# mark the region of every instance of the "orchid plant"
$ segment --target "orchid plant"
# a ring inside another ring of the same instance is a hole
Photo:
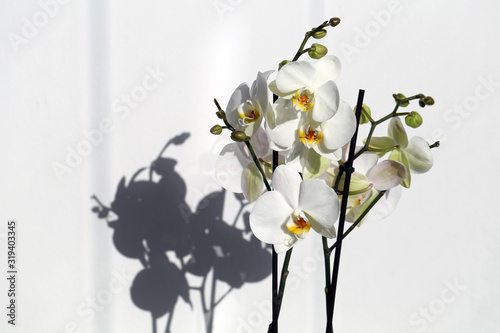
[[[420,94],[409,97],[394,93],[395,107],[391,112],[378,120],[373,120],[370,108],[362,103],[362,94],[355,109],[341,99],[336,82],[341,70],[340,58],[328,54],[325,46],[315,43],[306,49],[306,44],[311,37],[317,39],[325,37],[327,27],[336,27],[341,19],[333,18],[308,32],[293,59],[281,62],[278,71],[259,72],[250,87],[246,82],[236,88],[224,111],[216,100],[217,116],[224,123],[211,127],[211,133],[218,135],[227,129],[233,141],[222,150],[216,164],[216,177],[222,187],[233,192],[242,193],[249,202],[255,202],[249,220],[251,230],[259,240],[273,246],[273,319],[268,332],[278,332],[278,319],[288,271],[288,265],[293,247],[312,230],[322,236],[325,261],[327,325],[327,333],[332,331],[333,305],[342,239],[368,219],[382,219],[393,211],[399,200],[403,188],[411,188],[411,173],[425,173],[433,166],[431,148],[439,146],[439,142],[429,145],[421,136],[409,139],[401,118],[405,117],[406,126],[417,129],[423,122],[421,115],[415,111],[403,112],[399,109],[408,107],[411,101],[417,100],[421,108],[435,104],[433,98]],[[370,124],[369,134],[360,146],[356,144],[357,130],[360,124]],[[389,120],[387,136],[374,137],[375,127]],[[277,255],[286,252],[278,285]],[[313,61],[298,60],[306,52]],[[336,256],[331,273],[331,254],[335,249]],[[344,220],[353,224],[343,233]]]

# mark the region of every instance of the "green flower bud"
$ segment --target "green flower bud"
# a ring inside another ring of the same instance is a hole
[[[328,51],[328,49],[324,46],[320,44],[314,43],[311,46],[311,47],[308,52],[309,56],[314,59],[320,59],[326,55]]]
[[[424,108],[426,104],[425,103],[423,99],[420,99],[419,102],[419,106],[423,108],[423,106]]]
[[[215,135],[218,135],[222,133],[223,129],[220,125],[214,125],[210,130],[211,133]]]
[[[420,114],[415,111],[412,111],[410,114],[405,117],[405,119],[406,125],[412,128],[417,128],[423,123],[423,119]]]
[[[240,142],[248,141],[250,138],[244,132],[240,131],[236,131],[231,133],[231,138],[233,141]]]
[[[341,21],[340,18],[336,17],[332,18],[329,21],[329,25],[333,27],[337,26],[340,22]]]
[[[326,36],[327,32],[325,29],[321,29],[317,31],[312,34],[312,37],[316,39],[320,39]]]
[[[279,70],[285,65],[291,62],[292,61],[286,60],[282,60],[284,61],[280,62],[278,70]]]
[[[225,119],[226,117],[225,112],[222,110],[220,110],[216,112],[217,117],[220,119]]]
[[[435,103],[433,98],[429,96],[428,96],[424,98],[423,101],[426,105],[434,105],[434,103]]]
[[[394,99],[398,102],[407,98],[406,97],[404,94],[399,93],[397,94],[393,94]],[[405,107],[409,105],[409,102],[404,102],[406,103],[401,103],[400,106]]]
[[[370,117],[371,115],[371,111],[369,107],[365,104],[363,102],[362,106],[362,110],[365,112],[361,112],[360,119],[360,124],[365,124],[369,122],[370,122],[370,120],[366,115],[367,113]],[[356,113],[357,105],[354,109],[354,113]]]

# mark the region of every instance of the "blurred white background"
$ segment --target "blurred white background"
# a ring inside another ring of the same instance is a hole
[[[112,0],[1,0],[0,5],[0,157],[0,255],[2,274],[6,274],[6,224],[9,218],[18,220],[18,315],[16,327],[6,324],[7,282],[0,278],[1,331],[50,333],[103,332],[153,332],[151,314],[136,307],[130,296],[129,285],[142,267],[139,261],[122,256],[112,243],[113,230],[92,211],[94,194],[108,206],[122,177],[129,181],[138,169],[149,166],[169,139],[186,131],[191,134],[183,145],[170,146],[163,156],[177,160],[176,170],[186,183],[185,203],[194,211],[199,201],[215,189],[212,171],[219,150],[230,141],[226,133],[216,138],[208,130],[216,122],[214,96],[224,108],[236,85],[254,80],[257,72],[274,69],[281,60],[293,58],[305,32],[336,15],[343,21],[321,41],[342,60],[342,73],[338,83],[342,98],[354,106],[359,88],[366,89],[365,101],[376,118],[386,115],[393,107],[392,93],[432,95],[437,105],[423,109],[424,126],[408,133],[441,142],[441,148],[433,150],[436,164],[427,174],[414,177],[411,190],[405,190],[396,211],[385,220],[365,224],[346,239],[343,247],[335,320],[335,333],[498,332],[500,303],[498,281],[500,270],[500,226],[495,212],[499,178],[495,169],[500,161],[495,133],[500,121],[500,49],[498,45],[500,3],[492,0],[467,1],[393,0],[334,1],[188,0],[184,2]],[[312,235],[296,247],[290,269],[290,288],[286,290],[279,326],[283,332],[324,332],[323,262],[313,258],[320,241]],[[269,278],[232,290],[215,309],[213,332],[265,332],[270,319],[267,304],[271,282]],[[179,297],[171,323],[171,332],[207,332],[198,291],[191,290],[191,306]],[[223,217],[230,222],[239,206],[228,193]],[[164,332],[168,315],[157,320],[158,332]],[[222,282],[217,290],[228,290]]]

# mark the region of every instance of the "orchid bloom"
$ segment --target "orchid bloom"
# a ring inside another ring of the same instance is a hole
[[[220,153],[215,166],[215,175],[219,185],[228,190],[237,193],[243,193],[246,199],[250,202],[255,201],[264,190],[264,185],[262,175],[258,170],[245,144],[241,142],[228,144],[224,147]],[[271,165],[272,161],[272,153],[269,146],[269,142],[263,129],[259,129],[252,137],[250,141],[265,173],[267,177],[271,178],[272,169]]]
[[[340,72],[340,60],[334,56],[325,56],[313,65],[305,61],[299,61],[291,62],[283,66],[277,74],[275,81],[271,82],[270,87],[272,92],[286,100],[288,105],[294,110],[311,113],[311,119],[316,122],[323,122],[333,117],[337,111],[339,104],[339,92],[334,80],[336,80]]]
[[[280,165],[275,169],[272,180],[274,191],[265,192],[257,200],[250,216],[250,226],[255,236],[264,243],[273,244],[276,252],[281,253],[291,248],[298,240],[306,237],[311,228],[320,234],[328,238],[334,238],[336,234],[334,225],[339,213],[339,200],[337,194],[324,181],[316,179],[308,179],[303,181],[298,173],[287,165]]]
[[[369,146],[370,150],[377,151],[382,155],[389,151],[392,151],[388,159],[393,160],[403,163],[407,169],[407,174],[402,184],[404,187],[409,188],[411,184],[411,177],[410,170],[416,173],[424,173],[430,170],[433,164],[433,159],[430,147],[426,141],[422,138],[417,136],[413,137],[409,140],[405,129],[399,117],[393,117],[388,126],[388,137],[376,137],[371,139]]]
[[[355,131],[356,127],[356,120],[355,115],[352,109],[348,104],[341,100],[336,114],[330,119],[320,123],[313,120],[305,113],[300,113],[288,112],[286,105],[284,112],[280,112],[279,106],[287,102],[281,99],[276,102],[278,106],[269,110],[267,120],[267,131],[274,148],[278,150],[289,150],[288,154],[285,162],[295,168],[297,172],[309,173],[313,176],[318,176],[321,171],[325,171],[329,164],[327,160],[337,160],[340,158],[337,150],[347,143],[351,138]],[[319,170],[316,171],[310,171],[315,168]],[[320,165],[324,167],[313,167]],[[304,178],[309,178],[306,174]]]
[[[378,163],[378,157],[376,153],[370,152],[365,152],[352,162],[355,171],[351,176],[346,221],[353,222],[365,211],[381,191],[386,191],[386,194],[376,203],[367,216],[374,218],[381,219],[390,214],[395,207],[401,194],[401,190],[399,186],[406,177],[407,172],[405,166],[399,162],[391,160],[385,160]],[[343,189],[343,182],[346,176],[343,176],[339,183],[339,190]],[[333,171],[334,176],[338,175],[338,167]],[[334,178],[329,180],[332,185],[335,181]],[[366,221],[366,216],[362,221]]]
[[[233,93],[229,101],[226,109],[227,119],[230,124],[234,127],[236,131],[243,131],[247,136],[251,136],[257,131],[266,115],[269,103],[268,94],[267,79],[271,72],[271,71],[264,73],[259,72],[250,89],[247,83],[242,83]]]

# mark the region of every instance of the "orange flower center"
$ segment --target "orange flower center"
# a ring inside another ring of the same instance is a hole
[[[294,96],[293,97],[293,104],[296,108],[297,110],[305,112],[311,110],[314,105],[313,98],[314,100],[314,95],[308,90],[305,89],[301,90],[297,90]]]

